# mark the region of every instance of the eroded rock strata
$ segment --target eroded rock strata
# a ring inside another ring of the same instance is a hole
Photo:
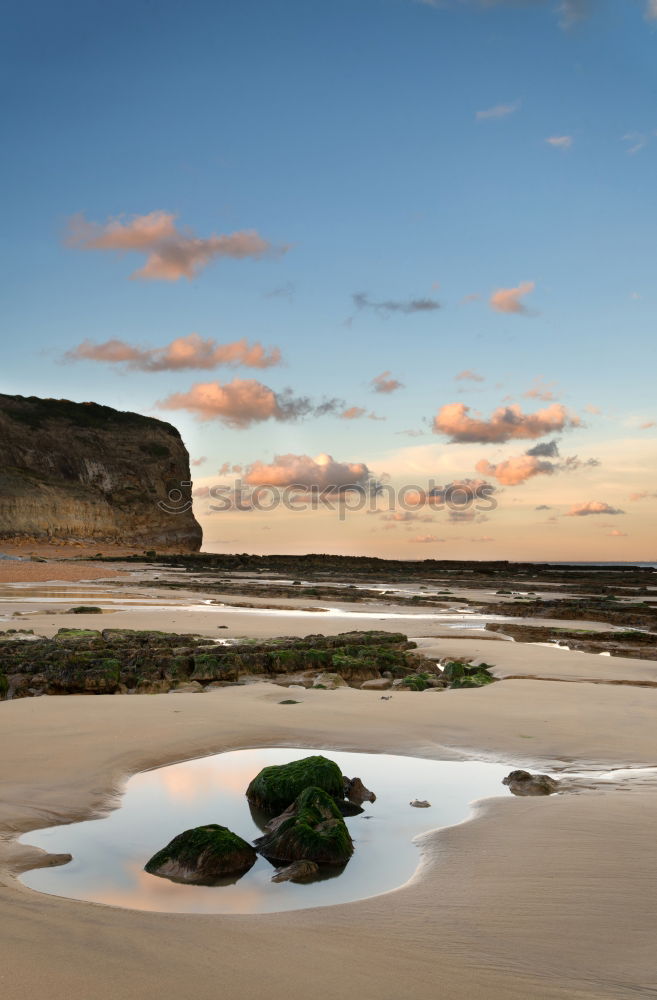
[[[90,403],[84,403],[0,394],[0,539],[110,545],[192,552],[199,551],[203,534],[191,511],[189,455],[176,428],[163,421]]]

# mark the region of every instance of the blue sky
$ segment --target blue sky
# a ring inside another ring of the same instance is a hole
[[[1,391],[92,400],[168,418],[179,426],[193,457],[207,456],[195,479],[207,486],[223,463],[271,463],[275,454],[330,455],[403,481],[419,464],[452,480],[476,475],[475,464],[523,454],[536,440],[453,444],[429,427],[441,406],[461,401],[486,416],[511,400],[530,413],[552,403],[522,396],[541,375],[555,400],[587,424],[559,437],[562,454],[599,459],[599,466],[502,485],[495,525],[487,524],[488,552],[542,558],[545,531],[531,512],[546,492],[559,520],[549,526],[566,552],[572,544],[571,523],[584,527],[600,557],[639,558],[652,542],[649,503],[627,500],[628,494],[655,491],[654,440],[654,364],[657,111],[655,104],[657,21],[644,1],[590,0],[588,15],[566,27],[564,5],[547,2],[480,4],[474,0],[447,0],[441,5],[402,0],[304,0],[168,3],[9,3],[1,52],[7,150],[0,168],[6,205],[3,233],[5,350]],[[69,219],[79,215],[101,227],[120,217],[123,225],[154,212],[167,212],[201,238],[250,230],[286,252],[255,259],[213,259],[189,280],[130,280],[145,255],[67,246]],[[336,412],[292,422],[270,419],[236,430],[218,418],[199,423],[194,412],[158,410],[156,403],[199,384],[238,377],[316,400],[333,397],[387,419],[343,420]],[[193,332],[223,344],[245,339],[280,348],[284,363],[277,367],[144,372],[97,361],[62,362],[62,355],[86,340],[159,348]],[[379,535],[364,523],[324,528],[336,550],[426,555],[471,555],[472,542],[441,523],[422,530],[441,542],[411,545],[413,525]],[[593,501],[626,511],[615,536],[606,535],[599,517],[565,519],[570,506]],[[433,299],[441,308],[415,312],[355,307],[352,296],[363,291],[373,303]],[[491,307],[491,295],[529,282],[535,287],[516,301],[527,311],[501,312]],[[237,546],[256,549],[265,545],[241,519],[231,530]],[[387,370],[405,386],[389,394],[373,392],[369,380]],[[289,540],[282,523],[270,521],[270,549]],[[512,502],[528,514],[519,533],[508,515]],[[475,370],[484,381],[453,379],[462,370]],[[414,440],[398,433],[409,429],[425,433]]]

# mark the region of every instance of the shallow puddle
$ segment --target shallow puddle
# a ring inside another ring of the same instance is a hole
[[[74,859],[65,866],[36,869],[22,874],[21,881],[30,888],[50,894],[142,910],[196,913],[265,913],[350,902],[391,890],[405,884],[417,868],[421,855],[412,838],[430,830],[459,823],[468,817],[471,802],[484,797],[510,794],[502,782],[510,767],[486,762],[437,761],[391,755],[325,751],[297,748],[271,748],[233,751],[136,774],[126,784],[119,808],[102,819],[26,833],[20,840],[54,854],[71,853]],[[320,880],[304,884],[270,882],[275,868],[261,856],[247,874],[232,884],[208,887],[179,884],[146,873],[143,868],[148,859],[180,832],[205,823],[220,823],[250,842],[261,835],[260,816],[253,814],[245,797],[246,786],[262,767],[287,762],[320,752],[336,762],[347,777],[358,777],[378,796],[375,803],[366,803],[363,813],[346,819],[356,850],[344,869],[322,868]],[[413,799],[429,800],[431,808],[410,807]]]

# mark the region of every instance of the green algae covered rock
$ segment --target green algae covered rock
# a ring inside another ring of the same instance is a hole
[[[224,826],[209,824],[188,830],[178,835],[164,848],[155,854],[145,865],[145,871],[151,874],[181,882],[196,884],[210,884],[215,880],[224,876],[243,874],[251,868],[256,859],[256,853],[252,846]]]
[[[252,805],[271,813],[278,814],[289,807],[306,788],[311,787],[321,789],[334,799],[340,800],[344,797],[343,786],[343,777],[338,765],[324,757],[319,755],[309,757],[283,765],[274,765],[264,768],[250,783],[246,792],[247,798]]]
[[[343,865],[350,859],[354,849],[352,840],[341,813],[334,800],[326,791],[317,787],[310,787],[305,789],[289,807],[266,827],[264,836],[255,842],[260,853],[267,858],[278,862],[311,861],[324,864]]]
[[[101,639],[101,634],[99,631],[90,629],[64,628],[59,629],[54,637],[55,641],[71,641],[82,640]]]

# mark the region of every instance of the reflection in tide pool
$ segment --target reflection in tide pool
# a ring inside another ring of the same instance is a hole
[[[20,877],[25,885],[45,893],[142,910],[199,913],[264,913],[349,902],[398,888],[412,876],[419,862],[419,851],[411,839],[427,830],[459,823],[467,817],[470,803],[481,797],[510,794],[501,782],[509,767],[481,762],[447,762],[388,755],[324,751],[348,777],[359,776],[377,795],[376,803],[366,803],[363,813],[346,819],[356,850],[345,869],[336,874],[324,867],[321,880],[305,884],[271,883],[274,867],[260,856],[252,869],[234,884],[212,887],[177,884],[142,871],[147,860],[181,831],[206,823],[220,823],[250,842],[262,833],[244,796],[247,785],[262,767],[291,761],[321,751],[299,748],[275,748],[233,751],[137,774],[127,782],[119,808],[102,819],[26,833],[20,840],[53,853],[73,854],[73,860],[64,866],[31,870]],[[415,798],[431,801],[431,809],[416,809],[408,804]]]

